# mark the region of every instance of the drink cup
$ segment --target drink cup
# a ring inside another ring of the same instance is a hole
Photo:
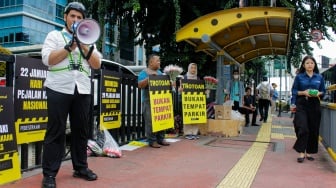
[[[309,95],[313,96],[317,96],[318,94],[318,90],[313,89],[309,89],[308,94],[309,92]]]

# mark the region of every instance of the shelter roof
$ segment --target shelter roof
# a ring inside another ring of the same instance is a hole
[[[275,7],[246,7],[242,8],[228,9],[211,13],[198,18],[181,28],[176,34],[176,41],[178,42],[185,41],[194,46],[197,52],[204,52],[211,56],[215,57],[219,54],[223,54],[227,57],[224,61],[225,64],[236,63],[242,64],[257,57],[267,55],[287,55],[289,47],[290,38],[294,13],[294,9]]]

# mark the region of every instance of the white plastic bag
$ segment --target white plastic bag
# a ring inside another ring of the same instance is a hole
[[[226,100],[228,101],[225,101],[223,105],[233,106],[234,105],[234,101],[230,100]]]
[[[244,115],[243,115],[237,111],[232,110],[231,113],[231,119],[235,120],[244,121],[245,119]]]
[[[112,136],[108,131],[109,130],[105,129],[103,130],[105,139],[104,140],[103,150],[103,154],[109,157],[118,158],[122,156],[122,153],[120,149],[118,144],[116,142]]]
[[[93,154],[97,156],[101,156],[103,155],[103,151],[101,147],[98,145],[96,141],[89,139],[88,142],[87,147],[88,145],[87,152],[88,156],[93,155]]]

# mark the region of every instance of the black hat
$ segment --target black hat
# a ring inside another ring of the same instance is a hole
[[[83,18],[85,18],[86,12],[86,10],[83,4],[79,2],[72,2],[70,3],[65,7],[64,14],[67,14],[71,11],[69,10],[74,10],[78,11],[82,13]]]

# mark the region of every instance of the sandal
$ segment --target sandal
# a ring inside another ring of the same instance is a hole
[[[307,160],[312,161],[316,160],[313,158],[315,157],[309,156],[308,155],[306,156]]]
[[[300,163],[302,163],[304,161],[305,157],[299,157],[298,159],[297,157],[297,162]]]

